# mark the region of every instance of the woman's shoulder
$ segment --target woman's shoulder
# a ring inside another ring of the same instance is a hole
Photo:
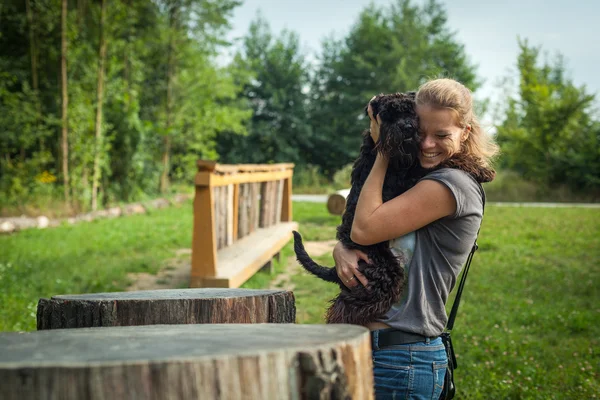
[[[480,184],[468,173],[459,169],[453,168],[441,168],[430,172],[420,180],[435,180],[445,185],[450,191],[455,199],[457,206],[457,210],[454,217],[459,217],[467,213],[475,212],[476,210],[481,212],[483,208],[482,192],[483,190]]]
[[[460,188],[479,188],[479,185],[475,179],[468,173],[459,169],[453,168],[442,168],[429,172],[428,174],[421,178],[421,180],[436,180],[448,185],[456,186]]]

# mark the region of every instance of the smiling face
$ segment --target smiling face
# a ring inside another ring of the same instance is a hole
[[[428,169],[436,166],[460,151],[462,141],[466,140],[470,127],[462,128],[459,124],[455,113],[449,109],[435,107],[425,104],[420,104],[415,108],[419,117],[420,145],[420,151],[418,156],[421,166]]]

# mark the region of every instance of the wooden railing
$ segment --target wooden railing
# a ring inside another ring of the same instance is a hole
[[[298,227],[292,220],[292,207],[291,196],[292,188],[293,164],[244,164],[230,165],[201,160],[198,164],[198,171],[195,178],[194,227],[192,249],[191,287],[237,287],[270,261],[290,239],[292,230]]]

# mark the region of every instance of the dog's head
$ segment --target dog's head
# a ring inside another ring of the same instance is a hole
[[[375,97],[370,103],[375,119],[378,115],[381,119],[380,132],[380,137],[375,149],[382,153],[390,160],[396,160],[403,166],[408,167],[414,164],[417,160],[419,148],[418,119],[415,108],[415,92],[410,92],[406,93],[382,94]]]

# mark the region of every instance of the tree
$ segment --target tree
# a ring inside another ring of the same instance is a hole
[[[31,63],[32,85],[33,90],[37,92],[39,89],[38,83],[37,58],[37,45],[35,37],[34,20],[33,12],[31,7],[30,0],[26,0],[26,10],[29,29],[30,55]]]
[[[508,97],[504,120],[497,128],[497,137],[503,153],[502,161],[503,165],[519,172],[526,178],[545,185],[566,184],[574,190],[583,191],[597,191],[600,187],[600,137],[599,122],[593,118],[592,106],[594,101],[594,96],[586,93],[585,87],[578,88],[567,77],[564,61],[560,55],[552,62],[539,63],[540,47],[530,46],[526,40],[519,40],[520,53],[517,62],[519,77],[518,96]]]
[[[220,47],[227,44],[221,40],[229,26],[228,19],[233,9],[241,3],[236,0],[213,0],[209,1],[191,0],[163,0],[157,3],[160,10],[164,11],[164,17],[160,19],[162,33],[156,50],[159,56],[167,53],[167,66],[159,71],[163,77],[155,76],[160,83],[158,90],[164,90],[161,103],[153,105],[160,116],[158,123],[155,127],[162,138],[161,162],[162,168],[159,185],[161,193],[168,189],[169,176],[172,171],[172,152],[180,143],[181,139],[192,136],[196,139],[204,136],[209,141],[207,151],[211,147],[210,142],[214,142],[214,129],[207,132],[198,131],[191,133],[191,129],[200,128],[201,122],[190,120],[189,115],[198,116],[193,110],[201,104],[210,108],[216,103],[223,102],[223,109],[229,108],[227,99],[231,98],[233,86],[223,93],[211,93],[210,84],[203,72],[213,77],[212,71],[217,68],[214,60]],[[222,129],[226,129],[227,125],[235,126],[239,125],[239,118],[246,117],[233,108],[223,122]],[[226,73],[218,74],[217,82],[229,79]],[[183,82],[191,86],[183,86]],[[217,132],[222,128],[216,127]]]
[[[98,62],[97,98],[96,110],[95,133],[95,146],[93,172],[92,197],[91,206],[94,211],[97,209],[97,194],[102,169],[100,164],[103,153],[102,126],[102,114],[104,91],[104,76],[106,53],[106,35],[105,31],[106,9],[107,0],[101,0],[100,40]]]
[[[389,7],[371,5],[361,13],[358,20],[344,39],[329,38],[325,41],[313,84],[311,121],[316,134],[314,150],[310,162],[321,166],[323,170],[330,175],[357,156],[361,139],[360,132],[368,126],[364,117],[364,107],[374,94],[416,90],[421,83],[432,77],[447,76],[457,79],[474,91],[481,85],[475,74],[475,68],[468,60],[463,45],[457,41],[447,25],[447,17],[443,6],[435,0],[430,0],[422,6],[416,5],[409,0],[398,0]],[[331,144],[335,137],[335,145]]]
[[[65,203],[70,204],[69,159],[68,132],[68,101],[67,78],[67,15],[68,11],[67,6],[67,0],[62,0],[61,25],[61,78],[62,127],[62,137],[61,141],[62,155],[62,162],[63,184]]]
[[[272,36],[268,23],[260,15],[251,24],[248,35],[244,39],[243,45],[233,62],[237,71],[253,71],[251,76],[243,75],[238,78],[244,85],[243,95],[253,112],[247,137],[224,132],[218,138],[218,150],[221,160],[225,162],[255,163],[290,162],[306,165],[306,155],[312,147],[311,138],[312,134],[308,114],[309,66],[301,50],[298,35],[284,30],[278,38]]]
[[[216,60],[221,49],[229,44],[223,41],[233,9],[240,2],[236,0],[164,0],[120,1],[4,0],[0,11],[0,207],[8,206],[15,212],[29,201],[56,200],[56,192],[70,203],[74,212],[116,201],[134,199],[157,193],[161,184],[164,191],[170,179],[192,179],[197,158],[217,158],[215,147],[216,135],[223,130],[238,133],[246,132],[244,122],[251,114],[237,98],[242,88],[235,83],[233,68],[220,68]],[[60,183],[54,178],[61,175]]]

